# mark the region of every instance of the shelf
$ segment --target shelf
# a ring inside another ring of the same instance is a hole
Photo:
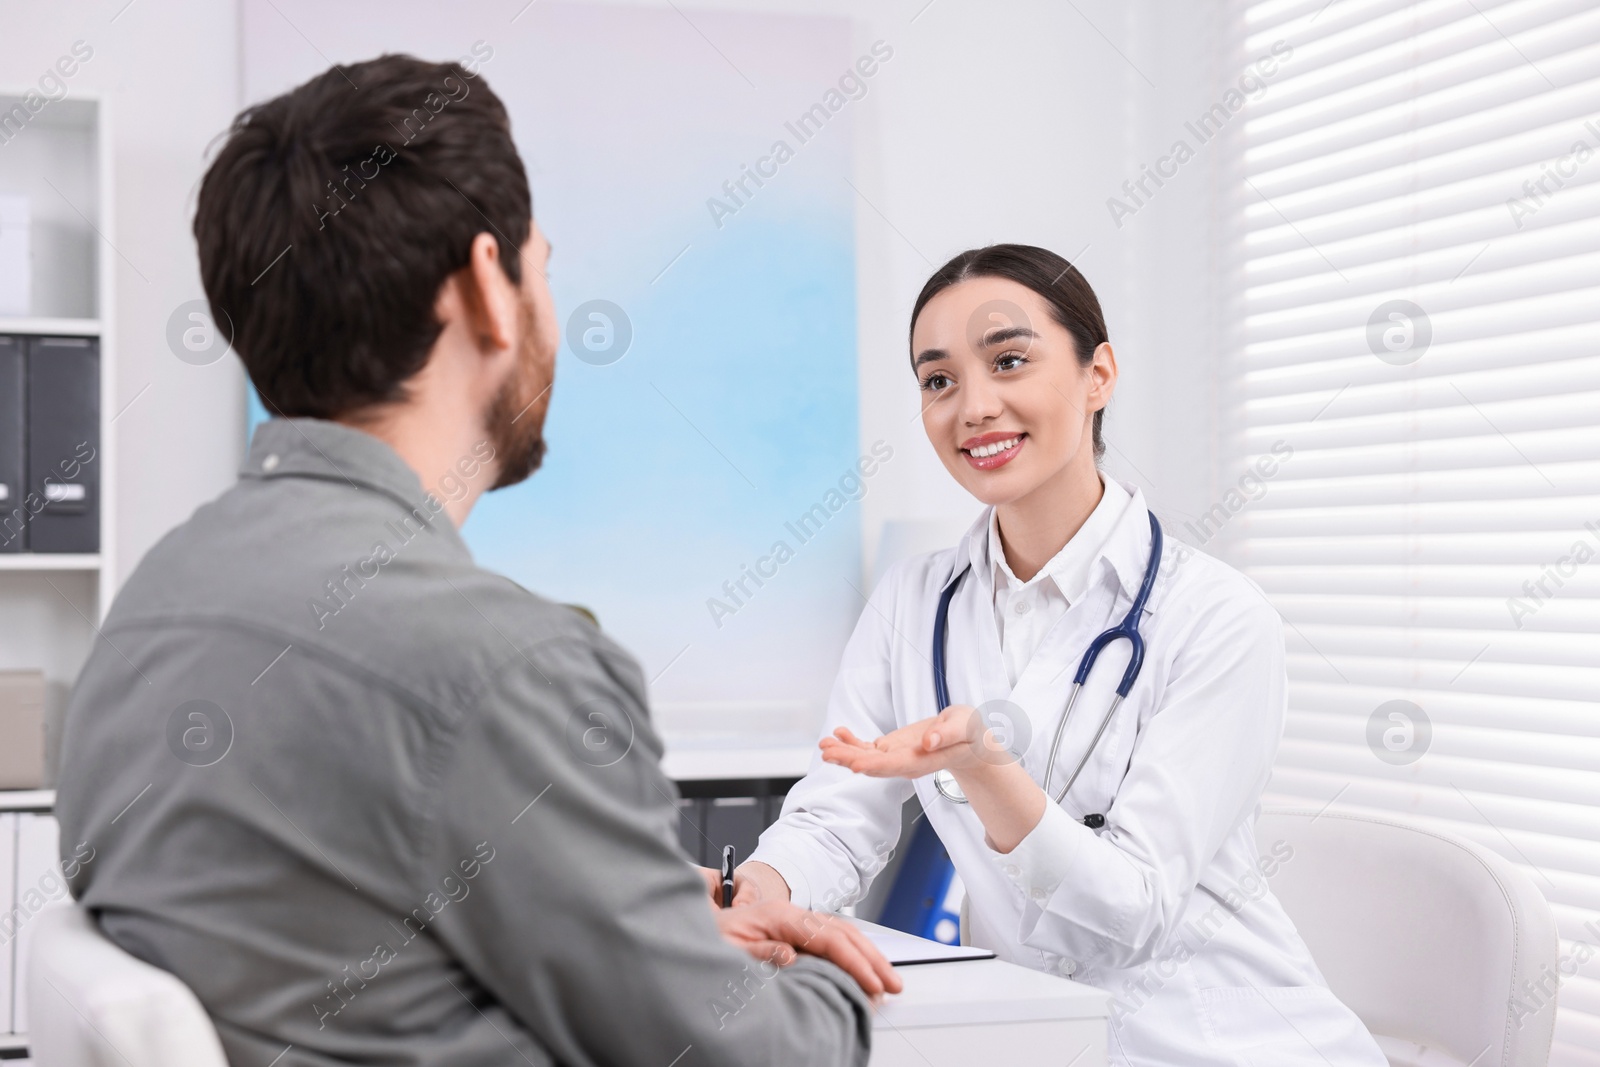
[[[34,790],[0,790],[0,812],[31,811],[51,811],[54,806],[57,791],[53,789],[38,789]]]
[[[12,318],[0,317],[0,334],[63,336],[100,336],[102,327],[99,319],[59,318]]]
[[[97,571],[101,566],[101,557],[97,554],[57,553],[23,553],[0,554],[0,571]]]

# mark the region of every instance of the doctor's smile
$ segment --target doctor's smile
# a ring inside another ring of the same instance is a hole
[[[1026,435],[1021,433],[1011,434],[988,433],[971,439],[962,446],[961,450],[975,469],[993,470],[1007,463],[1017,455]]]

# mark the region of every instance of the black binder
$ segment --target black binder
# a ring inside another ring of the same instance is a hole
[[[29,339],[27,359],[27,491],[43,502],[29,522],[28,549],[35,552],[98,553],[101,472],[99,340],[79,337],[37,337]]]
[[[0,553],[23,552],[27,546],[27,510],[24,505],[25,489],[25,353],[21,337],[0,336]]]

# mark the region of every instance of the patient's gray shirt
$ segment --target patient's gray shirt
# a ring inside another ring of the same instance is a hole
[[[118,595],[72,695],[64,729],[57,809],[74,893],[122,948],[183,978],[208,1009],[233,1065],[370,1064],[862,1065],[871,1035],[867,1004],[855,983],[831,964],[809,957],[778,973],[721,939],[702,882],[675,843],[675,788],[658,767],[662,746],[646,714],[646,685],[634,660],[580,615],[477,567],[439,501],[461,487],[453,478],[427,494],[410,468],[378,438],[328,421],[272,420],[258,428],[238,484],[159,541]],[[488,477],[486,443],[457,465],[461,482]]]

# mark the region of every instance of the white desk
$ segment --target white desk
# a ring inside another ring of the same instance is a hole
[[[888,997],[875,1014],[871,1067],[971,1067],[987,1063],[1007,1067],[1105,1067],[1109,994],[1092,987],[994,959],[900,966],[897,970],[905,986],[903,993]]]

